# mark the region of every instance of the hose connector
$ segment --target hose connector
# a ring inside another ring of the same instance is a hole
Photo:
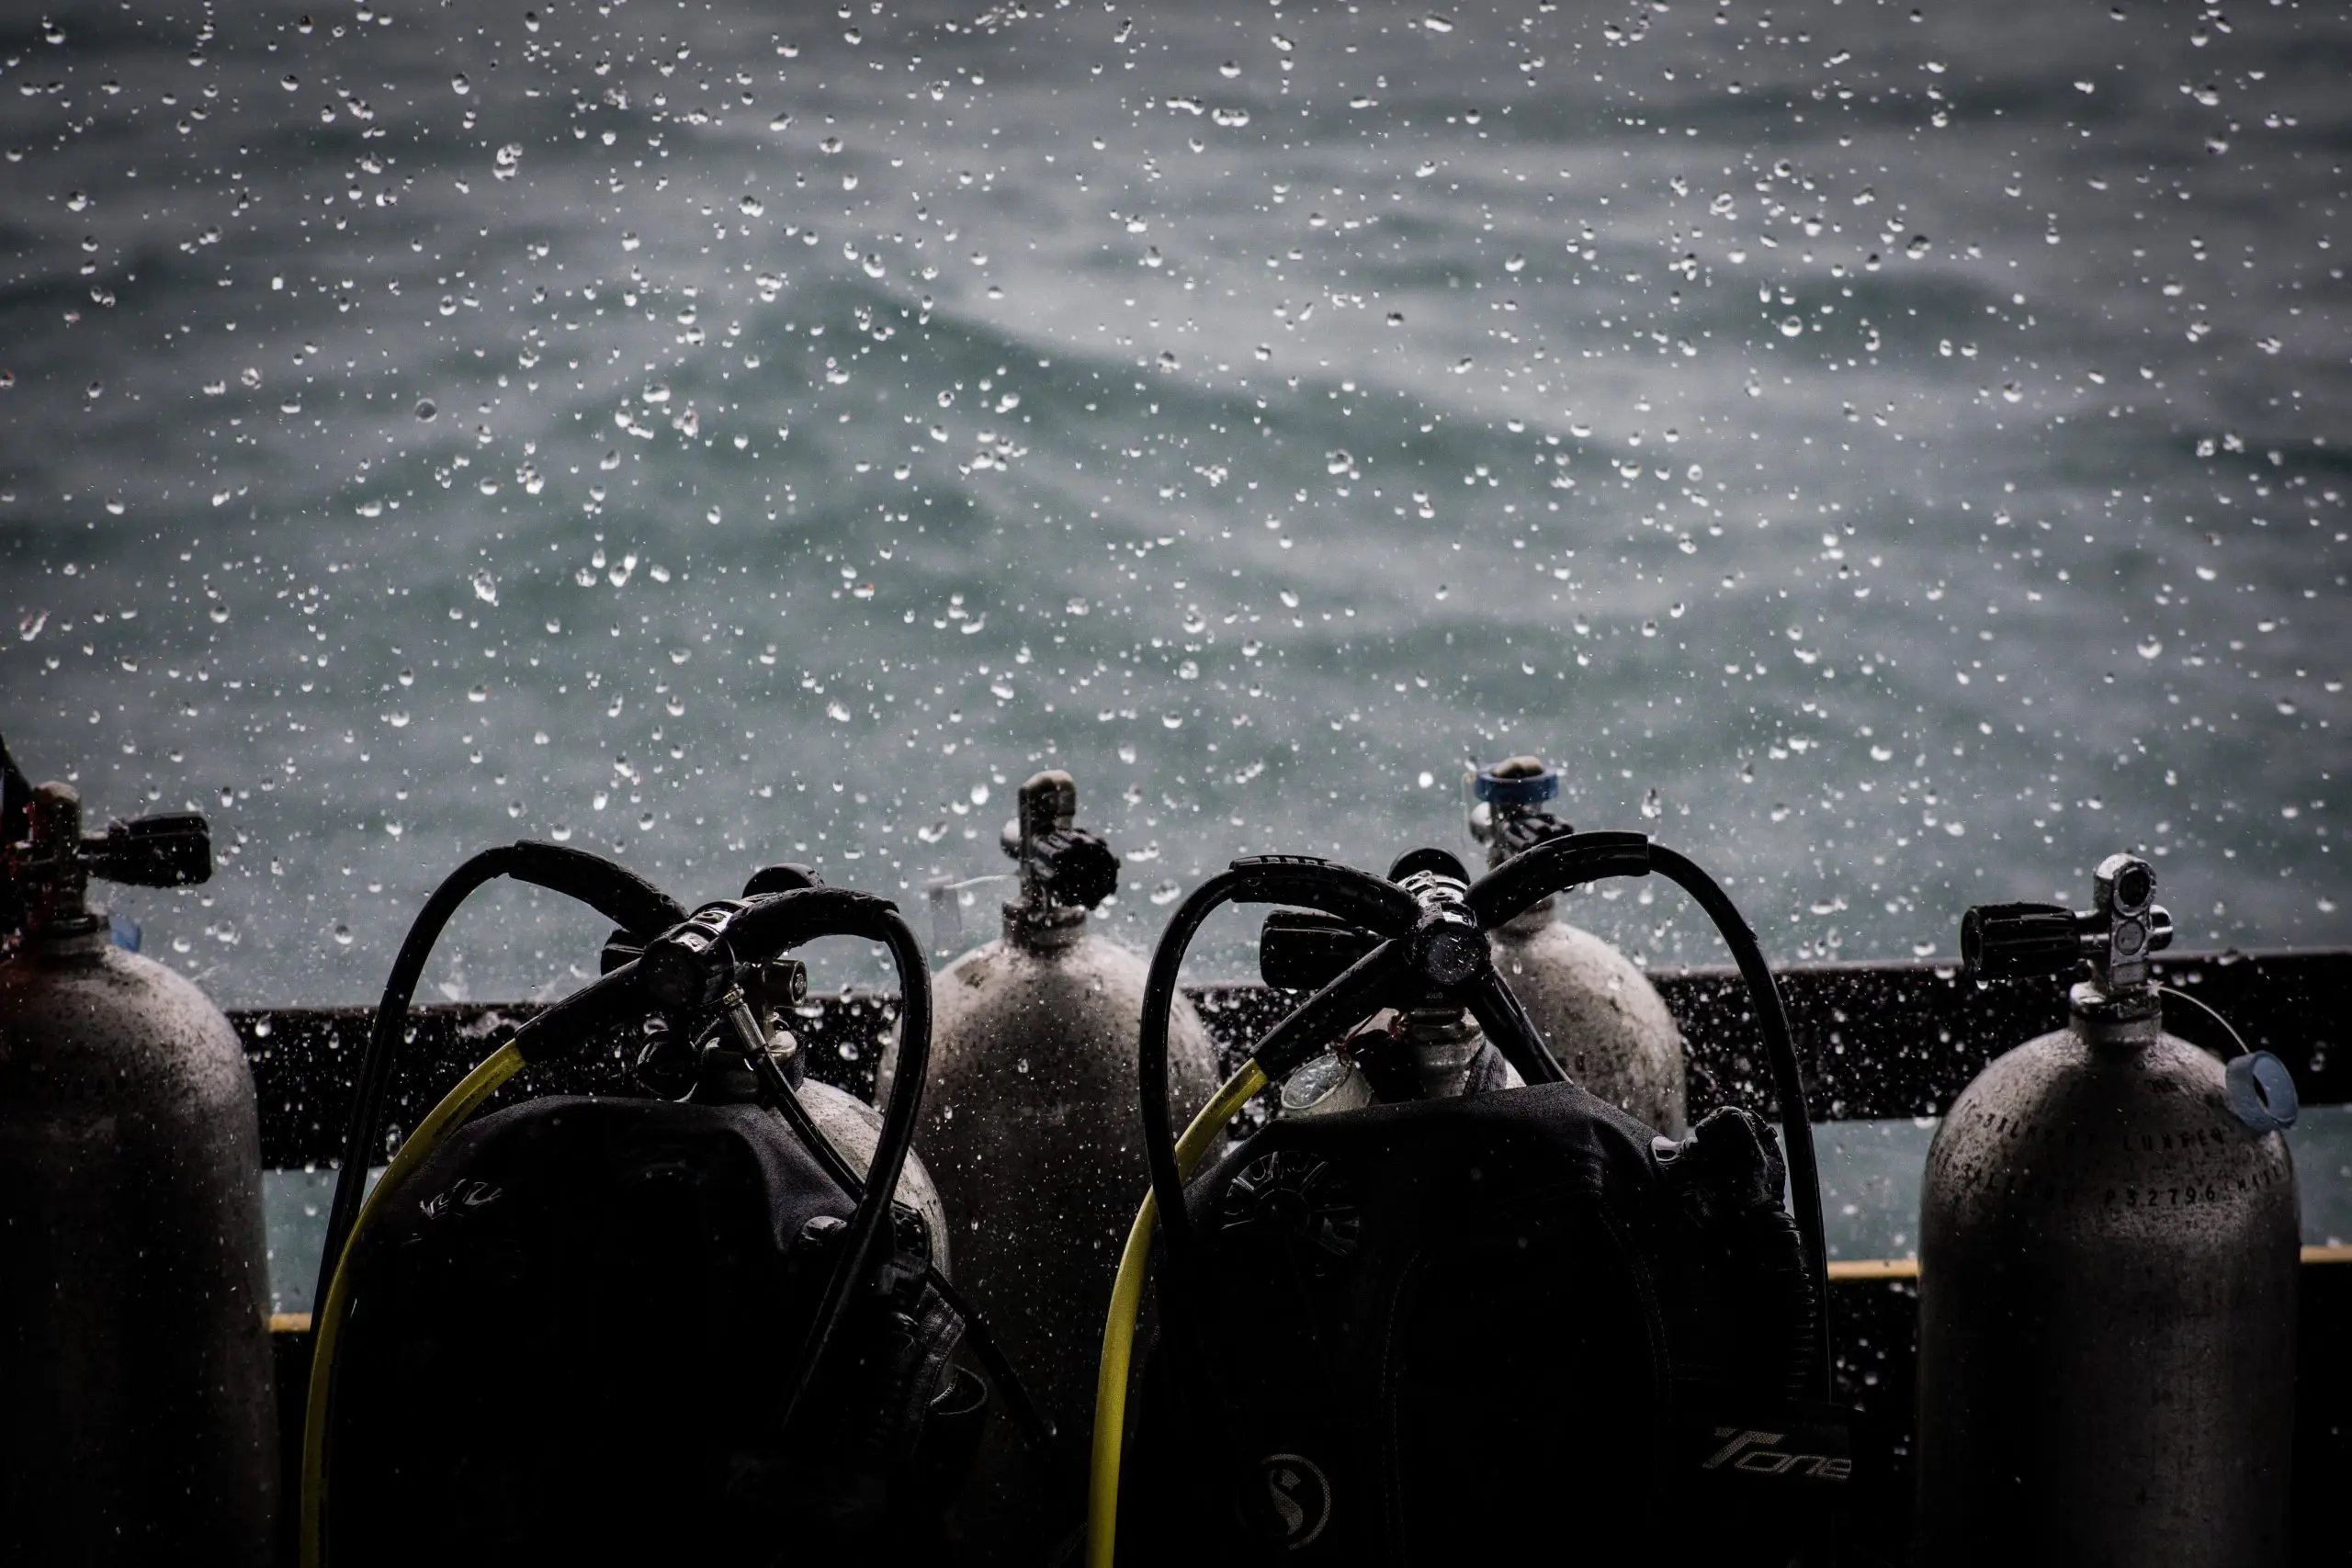
[[[731,901],[707,905],[648,942],[639,960],[639,977],[646,994],[662,1007],[681,1012],[699,1012],[719,1004],[735,987],[733,958],[728,945],[729,929],[740,905]]]

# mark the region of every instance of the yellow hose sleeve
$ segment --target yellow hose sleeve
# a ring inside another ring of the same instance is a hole
[[[333,1274],[325,1301],[318,1304],[314,1324],[316,1333],[303,1433],[300,1556],[301,1568],[322,1568],[325,1557],[323,1531],[327,1475],[327,1444],[334,1362],[342,1324],[351,1303],[347,1269],[353,1252],[390,1194],[436,1149],[439,1144],[526,1063],[511,1042],[481,1063],[446,1096],[410,1134],[363,1203]]]
[[[1103,1336],[1091,1445],[1086,1568],[1114,1568],[1125,1417],[1134,1340],[1157,1216],[1155,1199],[1147,1191],[1134,1221],[1119,1263]],[[1248,1101],[1270,1083],[1266,1073],[1253,1057],[1228,1080],[1179,1138],[1174,1155],[1180,1177],[1189,1179],[1221,1132]]]

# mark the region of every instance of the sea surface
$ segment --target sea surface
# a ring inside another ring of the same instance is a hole
[[[232,1005],[367,999],[432,883],[475,848],[528,834],[615,853],[694,901],[777,859],[922,904],[926,882],[1005,870],[995,840],[1023,775],[1059,763],[1127,862],[1110,924],[1144,944],[1179,892],[1238,852],[1311,851],[1375,866],[1423,841],[1461,850],[1464,768],[1532,750],[1561,765],[1571,821],[1647,829],[1719,872],[1778,960],[1949,955],[1973,901],[2087,897],[2090,865],[2119,848],[2152,854],[2188,948],[2352,942],[2345,858],[2352,460],[2352,16],[2343,5],[1873,4],[958,6],[137,2],[11,8],[0,43],[0,733],[32,774],[74,779],[95,816],[198,806],[221,836],[221,874],[201,891],[120,893],[149,944]],[[453,927],[427,994],[545,996],[590,969],[601,929],[547,900],[502,893]],[[1578,897],[1569,913],[1657,965],[1720,962],[1720,945],[1679,895],[1644,886]],[[1195,975],[1247,973],[1250,929],[1213,929]],[[991,934],[997,884],[965,889],[965,941]],[[870,982],[871,960],[840,953],[820,984]]]

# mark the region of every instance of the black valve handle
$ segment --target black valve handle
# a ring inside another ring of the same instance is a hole
[[[110,822],[105,833],[84,839],[80,858],[89,874],[114,883],[155,887],[195,886],[208,882],[215,870],[211,837],[207,818],[196,812],[173,812]]]
[[[2011,903],[1971,908],[1963,915],[1961,936],[1962,964],[1971,976],[1987,979],[2026,978],[2067,974],[2085,958],[2083,920],[2065,906],[2034,903]]]

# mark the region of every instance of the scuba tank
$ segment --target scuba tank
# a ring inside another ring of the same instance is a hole
[[[0,751],[0,1562],[96,1564],[203,1561],[260,1568],[271,1560],[278,1478],[257,1117],[247,1060],[234,1029],[189,980],[119,945],[106,915],[85,903],[88,878],[165,887],[204,883],[213,870],[208,825],[194,813],[140,818],[85,838],[76,791],[54,782],[33,788]]]
[[[2293,1080],[2275,1056],[2254,1051],[2224,1062],[2166,1032],[2148,957],[2169,943],[2172,929],[2147,862],[2120,853],[2097,868],[2092,911],[2022,903],[1969,909],[1961,934],[1967,970],[1978,979],[2075,975],[2069,1027],[2015,1048],[1988,1066],[1952,1104],[1930,1145],[1921,1202],[1917,1535],[1921,1563],[2178,1564],[2185,1568],[2250,1568],[2285,1562],[2296,1350],[2299,1214],[2292,1162],[2281,1133],[2296,1117]]]
[[[1002,848],[1019,865],[1019,898],[1003,906],[1002,938],[960,956],[937,976],[931,1079],[920,1140],[946,1204],[961,1285],[989,1315],[1012,1359],[1032,1378],[1042,1407],[1061,1431],[1083,1432],[1093,1398],[1091,1358],[1134,1194],[1146,1175],[1133,1093],[1136,1030],[1146,987],[1142,956],[1087,930],[1087,910],[1116,890],[1119,861],[1101,837],[1075,826],[1078,790],[1069,773],[1049,769],[1020,786],[1017,818],[1003,830]],[[1169,1029],[1170,1094],[1188,1111],[1204,1101],[1216,1082],[1215,1049],[1193,1008],[1179,998]],[[899,1059],[892,1051],[882,1061],[876,1095],[892,1092]]]
[[[305,1438],[303,1561],[350,1562],[644,1560],[768,1564],[781,1553],[887,1562],[928,1560],[942,1509],[967,1468],[985,1407],[982,1386],[949,1360],[969,1328],[967,1311],[938,1269],[927,1204],[906,1182],[929,1033],[928,976],[912,936],[888,903],[790,874],[778,890],[708,905],[672,923],[677,906],[615,865],[550,846],[522,844],[478,857],[435,894],[396,964],[378,1036],[397,1038],[403,998],[459,889],[506,874],[585,896],[621,922],[600,980],[531,1019],[416,1126],[335,1248],[322,1304]],[[806,987],[787,949],[838,934],[867,937],[888,946],[902,983],[901,1044],[915,1069],[876,1124],[795,1085],[799,1046],[772,1018]],[[693,1063],[684,1099],[547,1096],[469,1121],[477,1107],[525,1066],[586,1050],[621,1053],[651,1039]],[[1008,1385],[993,1346],[975,1333],[970,1343],[1035,1438],[1043,1426]],[[381,1098],[381,1083],[362,1081],[353,1121]]]
[[[1329,1115],[1374,1104],[1451,1098],[1521,1086],[1524,1080],[1472,1020],[1463,1003],[1442,987],[1426,986],[1360,1023],[1329,1049],[1290,1074],[1279,1089],[1280,1114],[1293,1118]],[[1374,934],[1314,910],[1277,908],[1269,914],[1260,931],[1261,978],[1276,989],[1312,992],[1329,984],[1378,942]],[[1469,878],[1460,861],[1440,849],[1411,852],[1390,868],[1389,879],[1402,884],[1408,876],[1433,873],[1466,888]]]
[[[1830,1406],[1820,1197],[1803,1084],[1781,997],[1751,932],[1719,887],[1689,860],[1635,833],[1552,836],[1467,886],[1430,852],[1408,857],[1394,880],[1296,855],[1238,860],[1180,905],[1154,956],[1139,1033],[1139,1079],[1151,1190],[1131,1231],[1103,1339],[1090,1494],[1089,1566],[1212,1561],[1415,1564],[1514,1561],[1531,1540],[1561,1539],[1577,1562],[1616,1562],[1668,1550],[1707,1564],[1781,1568],[1825,1540],[1855,1474],[1850,1423]],[[1658,1133],[1569,1082],[1494,962],[1489,934],[1544,898],[1600,877],[1656,873],[1690,891],[1732,946],[1771,1066],[1786,1154],[1759,1116],[1721,1107],[1679,1141]],[[1180,1139],[1168,1111],[1167,1021],[1184,950],[1209,914],[1227,901],[1299,906],[1358,932],[1353,958],[1271,1029]],[[1467,1010],[1528,1087],[1272,1120],[1185,1185],[1233,1114],[1356,1020],[1437,995]],[[1124,1464],[1135,1324],[1155,1228],[1160,1231],[1159,1331],[1143,1379],[1132,1466]]]
[[[1556,917],[1555,898],[1545,897],[1494,931],[1495,962],[1564,1066],[1587,1090],[1658,1130],[1679,1136],[1686,1124],[1686,1070],[1681,1038],[1672,1015],[1646,976],[1611,945]],[[1476,801],[1467,823],[1473,839],[1486,847],[1490,869],[1545,840],[1573,831],[1547,807],[1559,793],[1559,773],[1534,757],[1521,756],[1477,772],[1471,780]]]

